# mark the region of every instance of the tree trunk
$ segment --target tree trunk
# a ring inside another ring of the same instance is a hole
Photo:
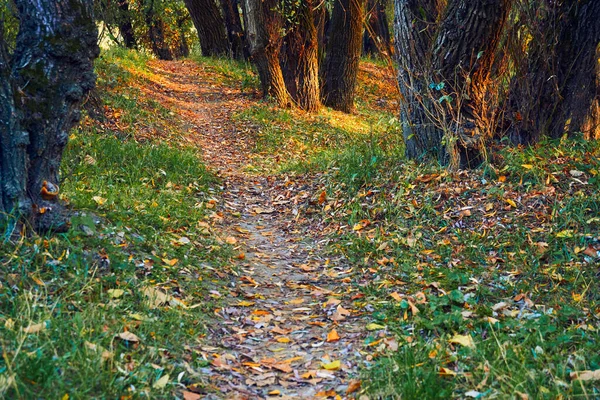
[[[154,0],[150,0],[148,4],[146,4],[145,14],[146,24],[148,29],[148,33],[151,44],[151,48],[154,54],[161,60],[173,60],[174,56],[171,49],[165,39],[165,32],[164,21],[156,13]]]
[[[124,42],[125,47],[129,49],[135,49],[137,46],[130,12],[129,7],[129,0],[119,0],[118,6],[120,11],[119,20],[119,29]]]
[[[388,55],[392,55],[391,43],[391,39],[386,11],[388,0],[368,0],[366,11],[366,28],[363,37],[363,54],[374,56],[384,53]]]
[[[295,20],[289,23],[288,32],[284,39],[284,50],[281,62],[284,78],[288,91],[299,107],[306,111],[316,111],[321,107],[320,97],[319,78],[318,35],[315,25],[315,19],[312,0],[305,0],[298,5],[295,11]]]
[[[18,219],[28,220],[35,229],[63,231],[68,228],[68,220],[64,209],[58,202],[60,160],[71,129],[80,119],[79,107],[85,96],[94,87],[93,59],[98,56],[97,31],[92,15],[93,5],[92,0],[16,0],[21,25],[17,38],[16,48],[10,59],[0,44],[0,162],[0,206],[4,216],[11,215],[11,224]]]
[[[331,32],[327,46],[324,72],[323,101],[325,105],[344,112],[352,112],[354,108],[354,102],[355,88],[361,51],[365,0],[336,0],[333,9],[331,25]]]
[[[508,135],[514,144],[533,144],[542,136],[557,138],[568,132],[582,131],[588,136],[594,137],[599,128],[595,117],[600,99],[598,83],[598,46],[600,42],[600,2],[591,0],[576,2],[543,0],[537,7],[536,22],[538,29],[533,31],[533,37],[526,54],[521,55],[524,60],[511,83],[508,118],[510,123]]]
[[[279,60],[281,45],[281,30],[283,26],[283,20],[276,10],[277,0],[242,0],[242,5],[251,61],[255,64],[258,72],[264,97],[271,97],[277,102],[279,106],[288,107],[293,103],[286,88]]]
[[[500,37],[510,6],[510,0],[451,0],[447,3],[442,22],[436,25],[431,25],[438,19],[441,2],[431,1],[427,4],[427,10],[423,12],[423,3],[412,0],[396,0],[397,55],[399,63],[399,81],[404,98],[401,113],[408,158],[417,158],[435,155],[439,161],[452,167],[471,168],[482,162],[485,141],[490,123],[485,106],[486,87]]]
[[[428,84],[427,79],[430,68],[429,53],[434,39],[436,24],[441,12],[440,0],[395,0],[395,33],[396,53],[398,65],[398,78],[401,95],[400,110],[400,119],[405,145],[406,158],[418,160],[425,156],[434,157],[440,159],[444,159],[444,150],[442,144],[442,130],[437,129],[428,112],[430,100],[426,93]]]
[[[225,27],[225,23],[217,5],[214,0],[185,0],[185,4],[189,12],[199,37],[202,54],[209,57],[218,56],[230,56],[230,50]]]
[[[245,58],[244,45],[244,32],[242,27],[238,5],[238,0],[221,0],[221,7],[223,10],[224,20],[233,59],[242,60]]]

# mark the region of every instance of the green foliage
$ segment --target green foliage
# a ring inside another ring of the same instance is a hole
[[[372,321],[385,325],[398,341],[399,350],[380,357],[369,370],[364,371],[363,382],[370,398],[440,398],[476,396],[506,397],[518,392],[537,398],[597,397],[600,393],[598,382],[572,379],[572,372],[600,369],[597,314],[600,296],[592,287],[597,277],[598,260],[587,250],[600,246],[598,239],[600,204],[598,174],[600,170],[600,147],[598,142],[564,138],[559,141],[546,141],[527,149],[505,148],[498,155],[499,164],[474,172],[449,173],[442,169],[405,163],[399,158],[369,166],[364,161],[369,153],[335,157],[335,167],[323,169],[327,194],[336,193],[336,208],[323,211],[322,219],[345,229],[336,229],[334,251],[343,254],[355,267],[362,268],[362,277],[357,283],[372,311]],[[357,192],[349,189],[348,174],[342,171],[362,171],[365,175]],[[456,334],[470,336],[476,345],[472,348],[454,342]],[[395,292],[403,297],[401,302],[390,296]],[[414,313],[411,303],[419,310]]]
[[[125,395],[135,397],[171,397],[177,382],[203,384],[202,376],[189,376],[186,365],[198,370],[207,363],[192,347],[204,332],[210,311],[217,306],[209,293],[223,284],[214,276],[214,270],[222,267],[230,255],[226,246],[216,242],[207,227],[209,220],[204,204],[215,195],[216,180],[204,167],[197,150],[154,141],[138,142],[113,136],[99,124],[84,124],[72,134],[63,162],[61,195],[75,211],[69,233],[50,236],[25,235],[15,242],[5,242],[0,248],[0,344],[3,356],[0,360],[0,397],[13,398],[88,398],[92,397],[115,398]],[[113,54],[98,62],[98,73],[106,78],[116,71],[115,85],[132,85],[131,76],[122,72],[143,61],[126,53],[118,53],[128,60],[119,59]],[[111,104],[127,94],[103,93],[103,100]],[[142,101],[119,110],[123,115],[148,105]],[[118,335],[129,331],[139,337],[139,342],[122,340]],[[160,302],[147,294],[162,292],[167,300]],[[170,125],[178,123],[168,113],[164,115]],[[168,374],[166,385],[156,383]]]

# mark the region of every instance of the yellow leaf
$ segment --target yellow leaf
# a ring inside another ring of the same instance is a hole
[[[522,164],[522,167],[526,169],[532,169],[534,166],[530,164]]]
[[[332,329],[327,336],[327,342],[332,342],[337,341],[341,338],[335,329]]]
[[[245,307],[249,307],[255,304],[255,303],[250,301],[244,300],[237,303],[237,306]]]
[[[395,299],[395,300],[399,302],[402,301],[402,296],[396,292],[394,292],[390,294],[391,297]]]
[[[439,375],[447,377],[451,377],[456,376],[456,372],[453,371],[447,368],[441,367],[440,366]]]
[[[124,290],[120,289],[111,289],[107,290],[107,295],[108,293],[109,297],[116,299],[121,297],[124,294]]]
[[[385,326],[380,325],[375,323],[371,323],[366,325],[366,329],[370,331],[385,329]]]
[[[61,400],[69,400],[70,397],[68,393],[66,393],[66,394],[62,396]]]
[[[27,327],[22,329],[23,332],[28,334],[37,333],[43,330],[45,330],[46,326],[44,322],[40,323],[31,325],[33,324],[31,324]]]
[[[573,230],[564,230],[556,234],[556,237],[561,238],[569,238],[574,236],[574,234]]]
[[[288,343],[292,341],[287,337],[278,337],[276,340],[277,342],[282,343]]]
[[[580,302],[582,299],[582,295],[580,294],[572,293],[572,297],[575,302]]]
[[[99,205],[102,205],[106,203],[107,199],[99,196],[95,196],[91,198]]]
[[[514,208],[518,207],[517,206],[517,204],[511,199],[504,199],[506,203],[507,203]]]
[[[165,258],[161,260],[166,264],[170,266],[174,266],[178,261],[179,260],[175,258],[173,259],[169,259]]]
[[[326,369],[327,370],[336,370],[340,369],[341,365],[341,361],[337,360],[329,363],[322,363],[322,368]]]
[[[152,387],[155,389],[160,389],[164,388],[167,384],[169,380],[169,374],[166,374],[153,383]]]
[[[450,338],[449,341],[450,343],[459,344],[466,347],[474,348],[475,344],[472,337],[469,335],[461,335],[457,334]]]
[[[281,394],[282,393],[278,390],[273,390],[269,392],[268,391],[268,395],[273,396],[277,396]]]

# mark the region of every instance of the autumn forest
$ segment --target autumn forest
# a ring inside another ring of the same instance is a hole
[[[0,398],[13,399],[502,399],[595,399],[600,397],[600,147],[600,0],[0,0]]]

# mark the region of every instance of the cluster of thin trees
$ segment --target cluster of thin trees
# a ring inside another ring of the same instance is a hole
[[[272,98],[279,106],[315,111],[323,105],[352,113],[359,60],[363,52],[393,57],[398,71],[399,116],[408,159],[435,160],[452,168],[474,168],[486,159],[490,144],[503,140],[516,145],[529,145],[544,137],[556,138],[582,131],[588,138],[600,136],[600,86],[599,82],[600,0],[392,0],[394,40],[390,40],[389,0],[0,0],[0,212],[11,221],[26,218],[38,229],[62,229],[67,221],[57,200],[60,160],[70,130],[80,118],[79,106],[94,85],[93,60],[98,55],[97,34],[98,25],[111,38],[129,48],[146,48],[163,60],[188,56],[192,35],[197,34],[203,56],[251,60],[259,76],[264,96]]]

